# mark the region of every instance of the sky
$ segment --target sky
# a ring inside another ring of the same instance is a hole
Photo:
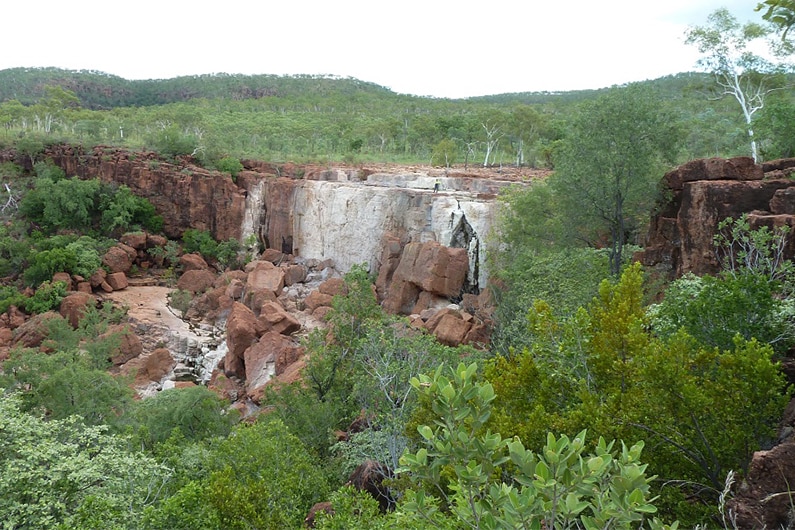
[[[161,79],[200,74],[306,74],[350,77],[384,86],[398,93],[445,98],[458,98],[514,92],[561,91],[599,88],[696,70],[697,50],[685,44],[683,35],[688,26],[705,24],[709,13],[724,6],[741,21],[762,19],[753,9],[757,0],[572,0],[566,1],[514,0],[402,0],[389,2],[373,0],[232,0],[203,2],[176,0],[30,0],[6,2],[2,9],[4,22],[0,35],[0,68],[53,66],[73,70],[95,70],[129,79]]]

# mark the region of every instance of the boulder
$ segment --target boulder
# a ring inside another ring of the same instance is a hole
[[[107,331],[100,336],[99,339],[118,341],[116,347],[113,351],[109,359],[113,366],[120,366],[135,358],[139,357],[143,351],[142,342],[128,324],[119,324],[110,326]]]
[[[314,312],[317,308],[322,307],[331,307],[333,299],[332,295],[324,294],[318,291],[313,291],[305,298],[304,302],[306,309],[310,312]]]
[[[133,264],[133,261],[136,255],[136,251],[126,245],[118,244],[115,246],[110,248],[102,257],[102,264],[106,266],[110,272],[129,272]],[[130,253],[127,249],[132,250],[132,256]]]
[[[303,265],[293,264],[282,267],[284,273],[284,282],[287,287],[295,284],[304,282],[306,280],[308,272],[307,267]]]
[[[331,503],[326,501],[327,502],[320,502],[315,504],[310,508],[309,512],[304,521],[305,526],[308,528],[315,528],[315,523],[318,513],[323,512],[329,515],[334,515],[335,512]]]
[[[117,272],[107,275],[106,281],[113,291],[123,290],[127,288],[129,283],[126,274],[123,272]]]
[[[261,308],[259,318],[264,323],[266,331],[274,331],[281,334],[290,335],[300,330],[301,326],[300,322],[286,311],[278,302],[266,302]]]
[[[261,400],[263,387],[277,375],[283,372],[285,368],[299,359],[303,352],[302,348],[291,339],[275,331],[270,331],[261,336],[258,342],[244,351],[244,358],[246,385],[247,394],[255,403]]]
[[[433,331],[434,334],[440,342],[449,346],[457,346],[463,343],[472,326],[470,323],[462,319],[461,316],[454,313],[447,313],[439,320]]]
[[[195,270],[208,270],[209,266],[202,256],[200,254],[192,253],[184,254],[179,258],[179,264],[184,272]]]
[[[107,276],[107,272],[102,268],[98,268],[90,277],[88,281],[93,288],[98,288],[104,283]]]
[[[59,282],[63,282],[66,286],[67,291],[73,291],[73,283],[71,275],[67,273],[63,272],[58,272],[53,275],[52,279],[52,283]]]
[[[142,375],[150,381],[157,382],[161,381],[175,366],[176,362],[171,355],[170,351],[166,348],[157,348],[150,353],[145,359],[143,365]]]
[[[255,343],[264,332],[264,326],[250,309],[241,303],[234,301],[227,322],[226,334],[228,350],[224,358],[224,368],[226,375],[235,376],[242,379],[245,375],[244,352]]]
[[[64,319],[61,315],[53,311],[49,311],[41,314],[34,315],[23,324],[15,329],[12,344],[14,347],[19,346],[27,348],[39,348],[43,343],[49,332],[49,321],[53,319]]]
[[[145,232],[133,232],[129,233],[126,233],[121,236],[119,240],[122,243],[136,250],[137,251],[144,250],[149,247],[147,247],[148,236]]]
[[[182,274],[177,282],[177,288],[194,293],[202,293],[214,285],[216,277],[213,273],[205,269],[203,270],[191,270]]]
[[[246,285],[246,290],[251,292],[262,291],[269,291],[279,295],[284,287],[284,271],[267,261],[260,260],[253,266],[248,275]]]
[[[229,283],[224,290],[225,295],[230,298],[234,300],[238,300],[242,297],[244,290],[245,286],[244,282],[239,279],[233,279]]]
[[[347,295],[347,287],[343,278],[331,278],[321,283],[318,287],[318,291],[323,294],[331,296],[342,295]]]
[[[736,517],[734,528],[741,530],[749,530],[763,528],[788,528],[792,520],[792,486],[795,482],[795,440],[790,440],[776,446],[769,450],[755,452],[749,465],[746,477],[739,486],[735,495],[728,503],[727,507]]]
[[[269,262],[275,265],[279,265],[286,259],[287,255],[281,251],[271,248],[266,248],[259,257],[260,260]]]
[[[384,480],[392,477],[392,473],[387,466],[373,460],[367,460],[358,466],[351,475],[346,485],[350,485],[359,490],[368,492],[373,498],[377,500],[382,513],[383,513],[395,506],[395,500],[390,493],[388,487],[383,484]]]
[[[73,292],[62,299],[59,309],[60,315],[68,321],[73,328],[77,328],[80,320],[85,313],[86,309],[89,305],[94,306],[95,300],[91,294],[83,292]]]

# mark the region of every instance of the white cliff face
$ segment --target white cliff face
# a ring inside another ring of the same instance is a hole
[[[247,190],[246,203],[244,215],[243,224],[241,231],[241,241],[245,246],[253,238],[257,235],[261,221],[261,214],[264,200],[263,193],[264,183],[260,180]]]
[[[446,246],[467,248],[470,254],[470,284],[479,288],[484,287],[487,279],[486,256],[486,239],[494,221],[499,204],[492,195],[482,199],[478,194],[465,191],[456,191],[452,177],[443,179],[440,193],[434,193],[433,188],[436,179],[424,175],[410,174],[401,179],[396,174],[378,180],[373,174],[365,182],[300,181],[295,192],[293,215],[293,253],[305,258],[332,259],[338,270],[349,270],[353,265],[364,263],[374,271],[381,254],[383,236],[388,233],[403,235],[409,241],[436,241]]]

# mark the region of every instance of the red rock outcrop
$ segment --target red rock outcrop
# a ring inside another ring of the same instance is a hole
[[[795,181],[786,177],[795,167],[795,158],[757,165],[748,157],[725,160],[717,158],[691,161],[665,175],[664,182],[668,188],[665,202],[659,205],[651,221],[644,251],[636,257],[645,265],[656,267],[671,277],[690,272],[700,274],[717,272],[720,267],[712,244],[719,223],[728,217],[737,218],[746,213],[752,226],[795,226],[795,215],[789,212],[794,209],[792,198],[795,194]],[[791,239],[785,253],[790,259],[795,253],[795,240]]]
[[[795,481],[795,441],[787,441],[768,450],[754,453],[745,478],[739,486],[736,494],[728,503],[727,507],[736,518],[736,528],[740,530],[748,530],[766,528],[790,528],[792,520],[793,494],[792,485]]]
[[[264,326],[250,308],[236,301],[232,306],[227,322],[227,342],[228,350],[224,360],[224,370],[226,375],[233,376],[243,379],[246,375],[244,356],[246,350],[257,342],[264,331]]]
[[[467,274],[469,262],[466,249],[445,247],[435,242],[420,243],[414,242],[405,245],[398,265],[392,276],[383,305],[388,312],[402,314],[410,314],[418,301],[419,295],[423,291],[447,298],[459,297]]]
[[[78,176],[82,178],[98,178],[102,181],[127,185],[135,195],[147,198],[164,220],[164,233],[171,238],[178,239],[186,229],[208,230],[217,240],[239,238],[245,207],[245,190],[237,186],[227,174],[207,170],[191,164],[189,159],[183,159],[177,164],[169,163],[159,159],[155,153],[130,153],[123,149],[98,146],[88,150],[78,146],[58,145],[48,148],[46,155],[69,176]]]

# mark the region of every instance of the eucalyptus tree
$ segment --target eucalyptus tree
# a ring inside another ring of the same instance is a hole
[[[709,15],[706,26],[690,26],[685,33],[686,43],[694,45],[703,56],[698,62],[699,66],[714,75],[718,90],[718,97],[732,96],[740,106],[754,161],[759,161],[759,150],[753,127],[754,115],[764,108],[766,99],[770,92],[778,88],[778,75],[781,71],[781,66],[754,52],[755,47],[770,34],[770,29],[756,23],[741,25],[733,15],[725,8],[720,8]]]

